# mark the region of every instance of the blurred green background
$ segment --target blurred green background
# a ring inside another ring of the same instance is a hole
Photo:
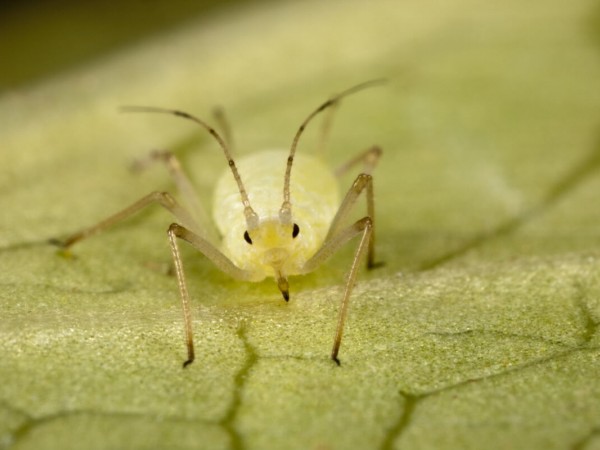
[[[30,0],[12,1],[0,1],[0,92],[34,82],[47,75],[66,70],[73,66],[112,52],[124,46],[133,45],[149,34],[173,29],[203,15],[215,14],[219,11],[251,3],[263,3],[250,0],[125,0],[117,3],[97,0],[78,1],[74,0],[56,0],[50,1]]]

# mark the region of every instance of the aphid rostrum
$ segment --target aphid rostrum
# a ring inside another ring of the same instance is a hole
[[[311,273],[355,236],[359,240],[347,278],[339,309],[331,359],[339,365],[338,356],[351,294],[361,261],[366,257],[367,267],[374,268],[374,209],[373,182],[370,174],[382,153],[379,146],[371,146],[332,172],[318,157],[296,152],[298,142],[306,127],[316,115],[338,103],[344,97],[382,81],[374,80],[354,86],[327,100],[307,116],[296,132],[289,151],[267,151],[251,154],[234,161],[228,143],[228,129],[222,115],[218,117],[224,131],[223,136],[203,120],[183,111],[151,107],[124,107],[126,111],[172,114],[194,122],[209,132],[221,148],[230,168],[219,178],[214,195],[213,219],[221,238],[217,243],[209,237],[207,220],[192,186],[174,155],[169,152],[153,152],[141,165],[153,160],[164,162],[181,194],[194,211],[181,205],[168,192],[152,192],[121,211],[56,243],[65,249],[124,220],[147,206],[158,203],[169,211],[177,219],[168,227],[168,236],[183,307],[187,352],[184,368],[195,360],[190,299],[179,249],[178,239],[185,240],[210,260],[221,270],[237,280],[258,282],[268,277],[274,278],[285,300],[289,300],[289,276]],[[362,164],[362,169],[340,203],[338,185],[339,176]],[[363,192],[366,198],[367,215],[348,226],[344,221]],[[328,128],[327,120],[322,133],[324,138]]]

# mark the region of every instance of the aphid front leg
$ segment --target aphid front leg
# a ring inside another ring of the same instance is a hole
[[[216,265],[220,269],[234,278],[240,280],[249,280],[252,274],[237,267],[220,251],[207,240],[201,236],[181,225],[174,223],[168,228],[168,234],[179,286],[183,309],[188,357],[184,364],[184,368],[194,360],[194,353],[191,308],[180,255],[175,237],[180,238],[190,243]],[[56,241],[62,248],[69,248],[76,243],[84,239],[101,232],[126,219],[147,206],[156,203],[164,207],[182,222],[197,227],[194,221],[186,210],[177,203],[171,195],[165,192],[153,192],[124,209],[93,226],[82,230],[69,236],[63,241]]]
[[[251,277],[251,273],[240,269],[228,258],[209,242],[200,236],[176,223],[172,223],[168,230],[169,240],[175,267],[182,304],[183,309],[187,351],[188,355],[187,359],[183,364],[184,368],[193,362],[195,357],[193,338],[192,319],[189,295],[181,258],[176,238],[180,238],[188,242],[216,265],[220,269],[235,279],[240,280],[249,280]]]
[[[339,365],[338,355],[349,305],[350,296],[356,280],[359,264],[366,254],[368,268],[375,267],[374,256],[374,208],[372,176],[365,174],[360,174],[356,179],[344,199],[332,223],[324,243],[317,253],[304,264],[303,272],[310,272],[314,270],[336,252],[353,237],[361,234],[361,239],[354,256],[350,270],[348,274],[345,287],[338,314],[337,325],[331,355],[331,359]],[[345,219],[359,196],[366,188],[368,215],[346,228],[341,228],[343,219]]]
[[[331,359],[338,365],[341,365],[338,356],[340,347],[351,294],[355,283],[360,262],[370,247],[369,243],[372,239],[373,227],[373,222],[371,218],[367,216],[359,220],[350,226],[339,232],[326,241],[319,251],[309,260],[305,264],[306,271],[309,272],[320,265],[333,254],[337,252],[344,244],[357,235],[362,234],[360,241],[354,256],[350,270],[347,276],[346,283],[339,309],[337,323],[331,355]]]
[[[341,204],[330,226],[324,245],[337,234],[356,202],[361,193],[366,189],[367,215],[373,221],[375,216],[374,205],[374,198],[372,176],[361,172],[357,177]],[[375,249],[374,244],[375,240],[374,225],[372,222],[373,235],[369,243],[367,259],[367,268],[371,269],[382,264],[375,262]]]

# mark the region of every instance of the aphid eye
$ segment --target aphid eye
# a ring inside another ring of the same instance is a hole
[[[293,225],[293,230],[292,237],[295,238],[298,236],[300,230],[298,225],[295,222]]]
[[[244,235],[244,239],[248,244],[252,244],[252,241],[249,235],[248,231],[245,231]]]

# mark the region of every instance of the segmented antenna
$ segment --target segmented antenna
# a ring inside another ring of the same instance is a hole
[[[372,86],[385,83],[386,79],[375,79],[358,84],[332,97],[318,107],[303,121],[295,135],[293,140],[288,158],[284,180],[283,195],[283,202],[279,212],[280,222],[290,224],[292,224],[290,194],[290,185],[291,171],[296,150],[299,139],[309,122],[318,114],[327,108],[335,104],[344,97]]]
[[[170,114],[190,120],[198,124],[209,132],[219,144],[223,151],[238,187],[244,208],[244,213],[249,231],[258,226],[258,216],[250,204],[248,195],[245,189],[238,171],[227,145],[217,131],[202,120],[188,113],[178,110],[154,107],[138,106],[124,106],[119,109],[125,112],[138,112],[161,113]]]

